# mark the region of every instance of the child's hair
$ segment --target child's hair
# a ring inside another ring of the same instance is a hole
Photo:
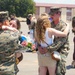
[[[72,26],[74,29],[75,25],[75,17],[73,17],[72,20]]]

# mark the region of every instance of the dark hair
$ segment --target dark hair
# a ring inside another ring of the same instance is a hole
[[[21,27],[21,24],[19,20],[17,19],[13,19],[15,20],[9,20],[11,21],[15,21],[17,25],[17,26],[18,31]]]
[[[72,20],[72,26],[74,29],[75,25],[75,17],[73,17]]]
[[[17,29],[19,30],[21,26],[20,21],[17,19],[15,19],[17,24]]]

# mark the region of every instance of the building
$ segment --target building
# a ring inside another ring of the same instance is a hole
[[[75,4],[59,4],[55,3],[57,4],[53,3],[40,3],[34,2],[36,3],[35,7],[36,5],[36,13],[35,14],[37,18],[40,14],[46,12],[44,13],[49,13],[50,12],[50,8],[54,6],[62,8],[61,9],[61,19],[64,21],[71,21],[72,17],[75,16]]]

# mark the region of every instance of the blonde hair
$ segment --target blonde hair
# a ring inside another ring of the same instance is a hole
[[[48,16],[41,16],[37,19],[37,23],[35,27],[36,31],[35,29],[36,34],[35,35],[38,42],[39,44],[41,41],[44,42],[45,36],[45,34],[46,28],[50,28],[51,26]]]

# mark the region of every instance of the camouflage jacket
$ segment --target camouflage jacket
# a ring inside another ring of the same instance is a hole
[[[19,43],[18,45],[19,37],[19,32],[15,32],[7,30],[2,31],[4,30],[0,30],[0,74],[1,72],[10,71],[15,72],[15,68],[18,68],[16,66],[18,65],[15,65],[15,50],[18,50],[19,48]]]
[[[48,49],[49,51],[50,49],[50,52],[57,50],[60,52],[64,53],[65,51],[65,47],[68,51],[69,49],[69,45],[68,36],[66,37],[58,37],[60,38],[56,37],[58,38],[55,37],[54,42],[55,43],[50,46],[46,48]],[[63,31],[65,28],[67,24],[65,23],[61,20],[60,21],[58,24],[59,25],[54,25],[53,21],[51,25],[52,27],[53,28],[54,28],[58,30]],[[63,50],[62,51],[62,49],[63,49]]]

